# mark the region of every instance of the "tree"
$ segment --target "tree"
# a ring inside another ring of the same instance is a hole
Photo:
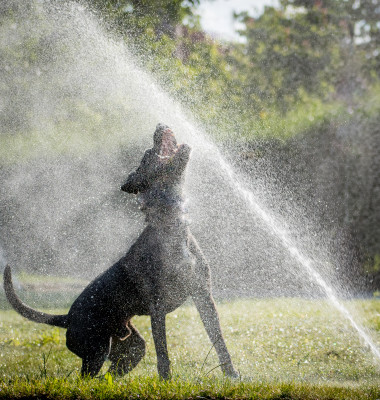
[[[298,9],[302,8],[309,14],[313,13],[317,8],[323,10],[330,23],[346,29],[346,37],[348,36],[351,42],[359,53],[366,58],[365,69],[368,72],[374,72],[378,77],[380,72],[380,54],[379,50],[380,42],[380,4],[379,0],[347,0],[343,1],[335,0],[282,0],[282,5],[286,7],[292,6]]]
[[[279,9],[268,6],[259,18],[255,19],[246,13],[242,13],[238,17],[245,26],[241,33],[246,39],[246,52],[250,62],[250,70],[247,79],[246,96],[254,96],[258,94],[261,99],[271,107],[275,106],[285,112],[303,97],[304,92],[323,97],[332,92],[338,71],[345,64],[341,44],[349,35],[347,26],[337,23],[330,15],[327,9],[318,4],[314,4],[310,9],[290,7],[289,1],[282,1]]]
[[[186,16],[191,16],[193,8],[199,4],[200,0],[106,0],[95,0],[93,1],[88,1],[89,5],[99,10],[111,20],[116,23],[120,30],[126,33],[141,34],[148,29],[153,29],[158,38],[163,34],[174,36],[176,26],[182,23]]]

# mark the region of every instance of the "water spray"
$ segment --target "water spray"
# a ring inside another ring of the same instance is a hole
[[[291,236],[282,227],[281,220],[266,208],[246,186],[223,156],[218,148],[208,140],[203,132],[181,106],[159,87],[152,77],[138,67],[135,58],[121,41],[111,39],[106,35],[95,17],[82,8],[77,8],[72,4],[73,8],[57,14],[51,29],[60,33],[58,37],[66,38],[67,43],[75,45],[69,55],[64,75],[60,72],[63,64],[59,58],[54,62],[45,79],[60,77],[74,88],[80,88],[84,105],[92,100],[95,105],[102,104],[113,110],[114,106],[113,99],[117,97],[121,101],[117,104],[122,110],[120,124],[125,130],[120,132],[116,145],[139,139],[140,132],[151,133],[152,128],[159,122],[163,122],[171,126],[178,136],[192,146],[195,152],[208,155],[217,166],[235,195],[244,200],[248,211],[260,218],[270,232],[321,289],[333,306],[340,312],[370,349],[378,363],[380,360],[380,352],[371,338],[338,298],[333,288],[319,272],[318,263],[312,260],[299,249]],[[36,98],[29,102],[34,105],[35,124],[49,120],[55,111],[59,117],[62,111],[59,97],[54,96],[56,88],[53,84],[46,89],[46,85],[38,85]],[[86,195],[87,189],[82,193],[73,191],[73,195],[65,197],[70,184],[74,186],[72,181],[63,182],[58,179],[59,187],[55,180],[50,183],[59,194],[61,212],[62,218],[70,215],[68,203],[72,200],[73,206],[83,209],[87,203],[82,199],[78,205],[77,197]],[[101,179],[96,168],[96,178],[92,187],[97,189],[96,193],[109,191],[110,179],[115,179],[105,174]],[[107,218],[115,221],[112,227],[113,236],[104,227],[104,235],[110,242],[114,242],[115,230],[114,226],[118,226],[122,217],[107,214]],[[51,232],[50,236],[54,238],[58,231],[50,221],[56,221],[58,206],[56,201],[53,216],[46,223]],[[50,109],[43,104],[39,110],[39,97],[43,97],[48,105],[56,107],[43,119]],[[44,220],[40,220],[41,227],[34,237],[40,237],[39,233],[46,231]],[[107,250],[116,253],[120,248],[109,242]],[[19,197],[18,184],[10,185],[15,194],[15,199]],[[25,200],[26,216],[30,217],[30,204]],[[104,220],[93,228],[98,231],[103,230]],[[131,232],[132,220],[125,224]],[[99,168],[99,157],[92,163]],[[119,239],[120,247],[125,245],[124,240]],[[92,123],[94,119],[90,117],[85,122]],[[37,197],[36,204],[43,206]],[[129,140],[119,138],[127,135]],[[57,200],[53,197],[49,205]],[[50,12],[55,16],[55,9]],[[33,222],[36,227],[38,219]],[[103,161],[103,165],[107,165],[107,161]],[[22,182],[25,186],[24,174]],[[79,25],[75,29],[74,23]],[[117,135],[112,132],[113,138]],[[41,91],[45,96],[40,96]],[[115,175],[115,169],[111,172]]]

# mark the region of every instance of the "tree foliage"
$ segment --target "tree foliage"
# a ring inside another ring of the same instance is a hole
[[[148,29],[153,29],[159,37],[163,34],[174,35],[176,26],[181,23],[187,17],[193,15],[193,7],[199,4],[199,0],[158,0],[154,1],[150,0],[94,0],[88,1],[89,5],[101,11],[105,15],[112,20],[125,32],[142,34]]]
[[[270,106],[286,111],[300,101],[306,93],[326,99],[344,94],[348,89],[351,93],[360,88],[364,79],[379,72],[376,63],[378,54],[374,49],[378,48],[378,30],[380,11],[380,6],[374,7],[375,2],[325,0],[281,0],[279,8],[267,7],[262,15],[255,19],[246,12],[237,16],[245,26],[241,33],[246,39],[245,53],[249,61],[248,65],[245,95],[248,103],[251,97],[254,104],[257,97]],[[367,75],[361,74],[366,69]],[[370,69],[368,64],[370,59]]]

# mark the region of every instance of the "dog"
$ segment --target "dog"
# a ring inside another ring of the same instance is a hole
[[[217,352],[222,370],[229,377],[238,377],[223,337],[217,312],[211,291],[210,267],[190,231],[183,209],[182,184],[191,149],[187,144],[178,145],[175,137],[169,126],[158,124],[154,133],[153,148],[146,151],[138,168],[129,175],[121,190],[138,196],[141,210],[145,213],[147,225],[125,256],[89,284],[74,302],[67,315],[52,315],[32,309],[21,301],[13,289],[10,266],[4,269],[4,287],[7,299],[18,313],[35,322],[66,328],[66,344],[69,350],[82,359],[81,376],[97,376],[107,356],[111,362],[109,373],[121,376],[134,368],[145,355],[145,341],[130,320],[136,315],[149,315],[157,358],[158,375],[163,379],[170,379],[170,364],[167,347],[165,319],[167,314],[175,310],[191,295],[208,335]]]

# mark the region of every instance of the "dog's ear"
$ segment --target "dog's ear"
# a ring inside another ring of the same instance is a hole
[[[184,170],[189,160],[191,151],[191,147],[190,146],[186,144],[181,144],[175,156],[177,160],[177,172],[178,172],[182,173]]]
[[[184,158],[184,159],[188,159],[190,155],[191,151],[191,147],[190,146],[186,144],[181,144],[183,145],[180,145],[179,149],[178,153],[179,151],[180,156]]]

